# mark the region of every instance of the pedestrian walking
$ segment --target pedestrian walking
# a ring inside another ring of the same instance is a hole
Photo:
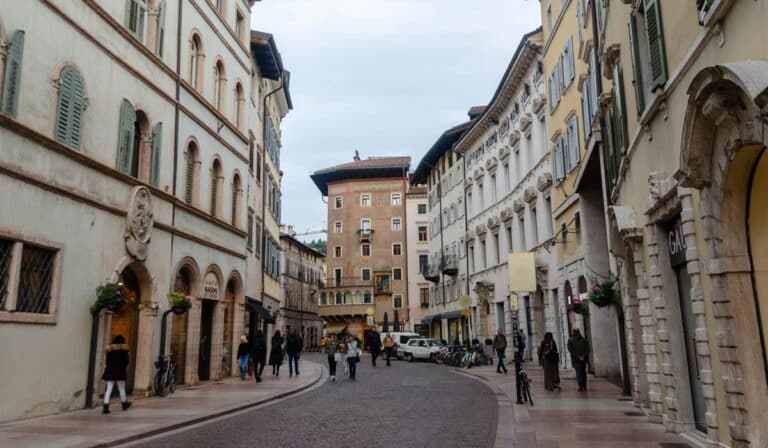
[[[279,376],[279,372],[283,359],[284,355],[283,350],[283,339],[279,330],[276,330],[272,338],[271,345],[269,360],[269,363],[272,367],[272,372],[273,376]]]
[[[574,329],[567,345],[576,374],[576,376],[578,387],[578,391],[587,391],[587,362],[590,348],[588,342],[581,334],[579,329]]]
[[[377,358],[381,355],[381,337],[377,330],[374,328],[367,333],[367,343],[370,352],[372,356],[372,365],[376,368],[376,362]]]
[[[504,364],[505,356],[505,351],[507,347],[507,341],[502,329],[499,328],[493,342],[493,347],[496,353],[498,360],[497,373],[501,373],[508,374],[507,370]]]
[[[265,337],[262,330],[256,330],[253,339],[251,346],[251,357],[253,366],[255,381],[258,383],[263,382],[261,377],[265,366],[267,350]]]
[[[547,332],[538,350],[539,363],[543,366],[545,379],[545,390],[552,391],[555,389],[560,389],[559,366],[560,357],[552,332]]]
[[[132,404],[127,399],[125,384],[127,376],[127,367],[130,362],[129,348],[123,336],[118,335],[113,338],[112,343],[106,347],[106,364],[102,379],[107,381],[103,404],[103,414],[110,414],[109,405],[112,392],[116,383],[118,388],[123,411],[127,410]]]
[[[337,362],[337,369],[339,364],[341,364],[345,376],[349,377],[349,370],[347,360],[346,362],[347,344],[345,338],[341,335],[337,338],[338,344],[338,350],[336,354],[335,359]]]
[[[390,359],[391,358],[395,343],[391,333],[387,333],[384,339],[384,351],[385,353],[387,366],[391,366]]]
[[[238,347],[237,356],[238,363],[240,370],[240,374],[241,380],[245,380],[248,373],[248,368],[250,357],[251,347],[248,342],[246,335],[240,335],[240,343]]]
[[[360,359],[360,345],[358,339],[351,336],[348,337],[346,359],[349,366],[349,378],[354,381],[356,380],[356,370],[357,364]]]
[[[331,381],[336,381],[336,371],[337,363],[338,345],[336,341],[335,335],[331,334],[328,339],[325,339],[323,348],[324,352],[327,356],[329,368],[329,373]]]
[[[295,330],[288,335],[286,343],[286,351],[288,356],[289,368],[289,377],[292,377],[295,373],[298,377],[299,373],[298,363],[303,343],[302,339],[299,335],[297,330]]]

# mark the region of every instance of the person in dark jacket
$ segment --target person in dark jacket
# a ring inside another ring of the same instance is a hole
[[[374,328],[369,332],[367,334],[367,343],[370,352],[372,356],[372,364],[375,368],[377,358],[381,355],[381,337],[377,330]]]
[[[302,347],[303,342],[296,329],[288,335],[286,343],[286,351],[288,356],[289,366],[289,377],[293,377],[294,371],[298,377],[299,373],[298,363]]]
[[[279,376],[279,370],[284,356],[283,349],[283,339],[279,330],[276,330],[272,338],[271,345],[269,360],[269,363],[272,367],[272,372],[274,376]]]
[[[102,379],[108,382],[104,396],[103,409],[102,414],[110,414],[109,405],[112,392],[116,383],[117,383],[123,411],[127,410],[132,405],[127,399],[125,384],[127,376],[127,367],[130,361],[129,348],[123,335],[117,335],[113,339],[111,344],[106,347],[106,364]]]
[[[248,372],[248,368],[250,357],[250,346],[245,335],[241,335],[240,339],[240,343],[238,347],[237,355],[238,365],[240,369],[240,374],[241,380],[245,380]]]
[[[589,351],[590,349],[588,341],[582,336],[579,329],[574,329],[572,335],[567,344],[568,351],[570,352],[572,363],[576,372],[576,376],[578,387],[578,391],[587,391],[587,366]]]
[[[507,346],[507,340],[502,328],[498,328],[497,334],[494,338],[493,343],[493,348],[495,351],[498,359],[498,363],[496,373],[502,373],[507,374],[507,370],[504,364],[505,358],[505,353]]]
[[[545,389],[548,391],[552,391],[556,389],[560,390],[559,364],[560,358],[559,352],[552,333],[550,332],[546,332],[543,340],[538,349],[538,356],[540,364],[544,367]]]
[[[251,345],[251,357],[253,364],[255,381],[259,384],[262,380],[261,377],[265,365],[267,352],[266,343],[262,330],[256,330]]]

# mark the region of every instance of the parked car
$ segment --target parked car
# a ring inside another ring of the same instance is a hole
[[[413,338],[408,341],[404,348],[405,356],[406,361],[412,362],[415,359],[424,359],[436,362],[438,354],[442,350],[443,346],[438,340],[425,338]]]
[[[410,332],[392,332],[388,333],[380,332],[380,336],[382,341],[382,347],[385,338],[387,334],[391,334],[394,340],[395,344],[395,355],[397,359],[403,359],[405,355],[403,349],[409,340],[413,338],[421,338],[422,336],[416,333]]]

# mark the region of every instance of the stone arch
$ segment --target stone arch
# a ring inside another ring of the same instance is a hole
[[[756,286],[755,263],[764,263],[765,255],[752,251],[749,228],[750,211],[753,206],[750,195],[756,170],[767,145],[765,113],[768,102],[768,61],[746,61],[707,67],[695,77],[688,90],[689,99],[684,122],[679,170],[673,175],[682,185],[700,190],[700,205],[703,235],[709,262],[708,272],[715,320],[718,350],[723,371],[731,441],[733,447],[762,446],[768,444],[768,427],[759,423],[768,411],[768,386],[765,335],[762,329],[768,310],[760,308],[760,300]],[[764,197],[754,199],[764,201]]]
[[[234,270],[229,274],[225,289],[223,316],[222,361],[222,376],[227,376],[236,371],[236,352],[235,350],[239,336],[242,332],[242,319],[237,320],[237,316],[241,316],[244,309],[243,292],[243,281],[238,271]]]

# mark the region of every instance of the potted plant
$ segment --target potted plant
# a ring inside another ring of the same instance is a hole
[[[193,297],[182,292],[175,291],[177,292],[169,292],[167,296],[169,304],[173,313],[178,314],[183,314],[189,310],[192,306]]]
[[[588,305],[587,301],[582,301],[575,304],[574,304],[572,308],[575,313],[579,314],[584,315],[588,314]]]
[[[127,287],[126,289],[122,283],[107,283],[100,286],[96,289],[97,298],[90,308],[91,312],[95,314],[105,308],[112,312],[119,310],[125,302],[129,300]]]
[[[588,294],[589,300],[599,307],[603,307],[611,304],[614,300],[615,294],[614,285],[617,281],[613,276],[607,280],[601,281],[593,280],[593,285]]]

